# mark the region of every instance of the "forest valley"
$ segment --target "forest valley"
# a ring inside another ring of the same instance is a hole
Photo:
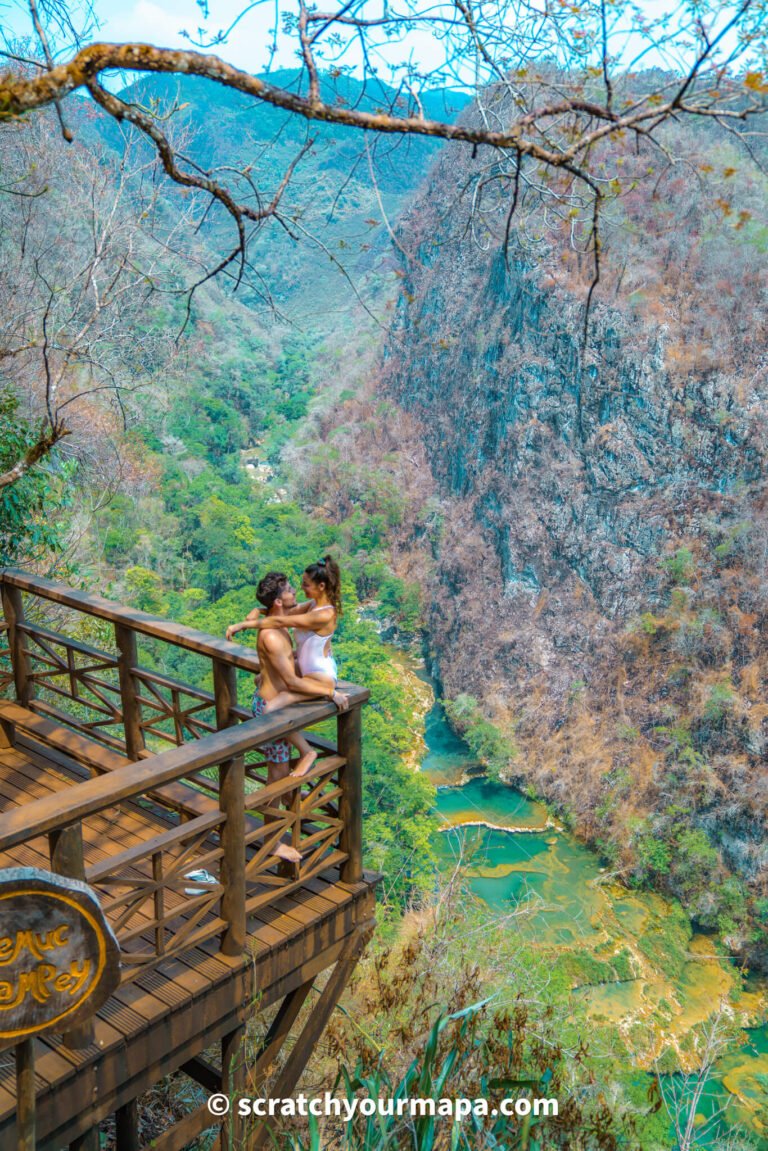
[[[768,705],[765,308],[768,229],[762,145],[739,152],[714,122],[667,126],[689,162],[665,167],[656,152],[613,138],[598,163],[614,183],[605,210],[603,272],[583,342],[584,301],[594,271],[568,243],[575,221],[549,211],[547,181],[528,186],[510,238],[491,190],[473,206],[459,193],[490,160],[485,151],[412,143],[408,164],[391,155],[378,173],[361,164],[348,179],[350,141],[343,129],[325,126],[300,170],[300,187],[316,193],[301,225],[323,243],[264,232],[236,293],[233,272],[188,284],[220,243],[223,224],[183,191],[163,184],[147,148],[83,99],[73,116],[76,142],[64,143],[53,112],[34,113],[0,134],[0,414],[0,472],[37,438],[45,373],[67,401],[68,436],[0,495],[0,558],[219,635],[253,606],[255,582],[270,567],[297,575],[332,546],[344,570],[344,615],[337,639],[342,676],[371,688],[363,745],[367,865],[383,872],[380,937],[312,1066],[318,1084],[341,1059],[374,1094],[416,1073],[480,1092],[490,1076],[543,1084],[571,1102],[546,1134],[551,1147],[668,1147],[669,1116],[633,1062],[633,1038],[606,1024],[586,1023],[569,990],[586,977],[577,960],[555,971],[515,934],[515,913],[494,920],[435,859],[434,786],[413,767],[423,729],[423,690],[389,646],[424,649],[452,722],[489,773],[547,801],[572,830],[597,849],[613,881],[680,901],[653,960],[681,965],[692,925],[752,969],[768,971]],[[250,148],[275,134],[275,109],[246,114],[240,96],[221,90],[213,117],[199,80],[187,80],[175,125],[214,153]],[[709,1038],[693,1029],[665,1070],[693,1069]],[[141,99],[167,99],[170,80],[142,81]],[[386,1133],[360,1129],[355,1147],[386,1146]],[[719,1026],[719,1052],[738,1029],[733,1012]],[[294,1146],[319,1146],[309,1128]],[[754,1146],[742,1135],[716,1146]],[[618,980],[627,962],[607,957]]]

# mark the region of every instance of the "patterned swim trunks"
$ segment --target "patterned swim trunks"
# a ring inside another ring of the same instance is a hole
[[[274,763],[288,763],[290,759],[290,745],[284,740],[276,740],[276,741],[259,745],[268,761]],[[255,717],[265,714],[266,702],[257,690],[254,694],[252,702],[252,712]]]

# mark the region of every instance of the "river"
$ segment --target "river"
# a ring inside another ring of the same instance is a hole
[[[740,1022],[764,1024],[743,1028],[743,1041],[720,1059],[700,1109],[703,1118],[726,1099],[728,1125],[743,1124],[768,1148],[768,1039],[766,986],[747,986],[712,937],[693,934],[680,909],[655,893],[630,891],[610,881],[596,854],[557,824],[545,807],[508,785],[488,780],[464,743],[453,732],[437,699],[426,716],[426,753],[420,765],[437,787],[437,812],[443,825],[438,841],[439,856],[450,862],[461,853],[472,890],[491,908],[508,911],[512,903],[527,903],[531,911],[518,922],[525,937],[556,956],[567,953],[604,961],[606,956],[621,956],[627,971],[619,978],[598,982],[575,980],[574,994],[582,998],[591,1017],[626,1030],[633,1026],[645,1036],[638,1047],[638,1065],[647,1070],[664,1050],[682,1051],[692,1028],[704,1024],[720,1000],[727,998]],[[713,1134],[711,1147],[720,1142]]]

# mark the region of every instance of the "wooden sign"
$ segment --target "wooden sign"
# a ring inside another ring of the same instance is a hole
[[[119,984],[119,948],[93,891],[82,882],[33,868],[0,869],[0,1041],[18,1042],[50,1030],[67,1031],[92,1015]]]

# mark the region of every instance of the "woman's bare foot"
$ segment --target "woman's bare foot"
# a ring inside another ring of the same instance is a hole
[[[273,854],[277,857],[292,863],[300,863],[302,858],[301,853],[295,848],[286,844],[279,843],[274,850]]]
[[[290,772],[290,776],[296,778],[300,778],[306,775],[311,769],[317,758],[318,754],[316,750],[311,750],[301,756],[294,770]]]

